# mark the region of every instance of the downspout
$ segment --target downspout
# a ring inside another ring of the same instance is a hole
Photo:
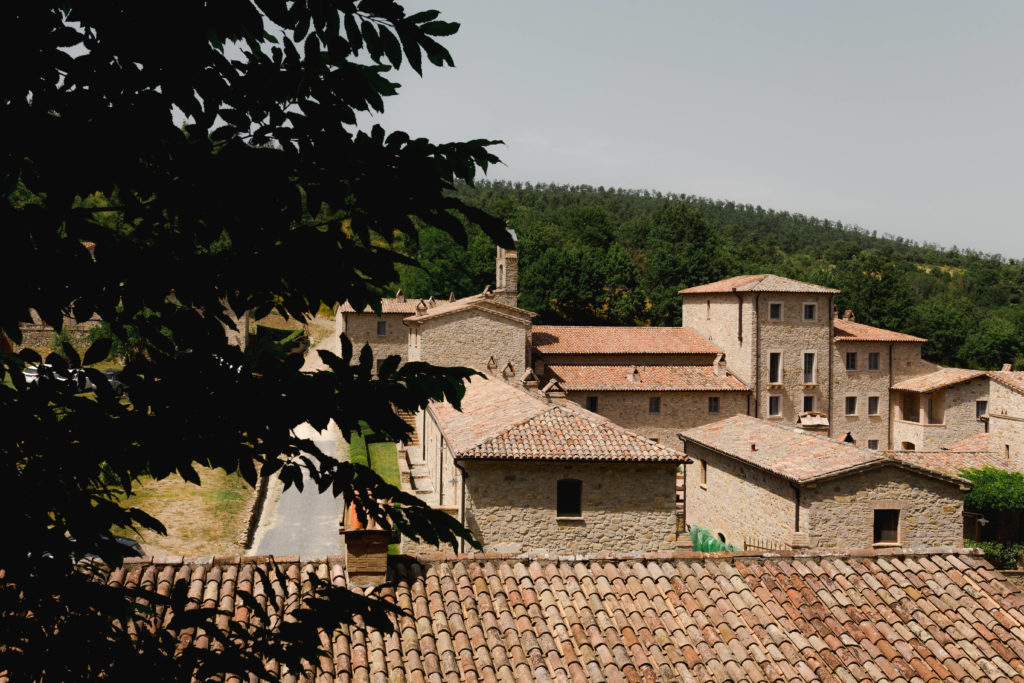
[[[795,494],[795,509],[794,532],[800,532],[800,489],[797,485],[791,484]]]
[[[828,310],[830,318],[829,327],[828,352],[829,371],[828,384],[828,395],[829,417],[828,436],[832,438],[833,424],[833,417],[835,414],[833,410],[833,373],[834,355],[833,351],[834,343],[834,295],[830,294]]]
[[[888,448],[893,450],[893,429],[894,411],[892,391],[893,383],[893,356],[894,344],[890,341],[889,348],[889,356],[888,363],[889,367],[888,376],[888,413],[887,417],[888,425]]]
[[[738,340],[742,346],[743,338],[742,308],[743,302],[742,295],[733,287],[732,292],[737,296],[738,302]]]
[[[760,395],[760,343],[761,339],[759,321],[759,299],[761,294],[759,291],[755,298],[755,325],[754,329],[755,337],[755,370],[754,374],[755,396],[754,417],[759,417]]]

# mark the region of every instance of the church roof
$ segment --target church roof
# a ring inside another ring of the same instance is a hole
[[[696,294],[742,292],[804,293],[827,294],[838,294],[841,290],[795,280],[771,274],[759,274],[757,275],[743,275],[684,289],[678,292],[683,295]]]

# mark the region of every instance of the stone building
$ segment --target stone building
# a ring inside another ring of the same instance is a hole
[[[918,548],[962,545],[963,493],[973,485],[962,478],[923,467],[900,458],[745,416],[738,416],[682,432],[686,454],[693,462],[684,466],[685,524],[705,527],[733,544],[775,547],[850,548],[893,547]]]
[[[676,548],[675,480],[677,467],[684,457],[682,453],[659,445],[573,405],[555,405],[500,380],[475,378],[469,385],[459,411],[446,404],[432,404],[422,415],[422,463],[413,462],[409,488],[411,492],[458,518],[490,552],[547,551],[559,553],[665,550]],[[419,552],[424,548],[404,538],[403,552]]]
[[[749,388],[725,365],[721,349],[686,328],[567,326],[538,326],[533,327],[534,371],[542,385],[554,381],[567,399],[614,422],[673,448],[679,445],[674,436],[679,430],[749,411]]]
[[[988,421],[988,439],[990,449],[1008,463],[1003,469],[1010,469],[1024,472],[1024,372],[1013,372],[1007,368],[1002,371],[987,373],[991,377],[989,403],[984,406]]]
[[[917,450],[934,451],[971,436],[984,428],[983,416],[987,414],[990,378],[984,371],[950,368],[942,368],[933,372],[901,381],[892,385],[892,442],[894,450],[908,451]]]
[[[431,300],[407,299],[400,290],[394,298],[382,298],[380,314],[375,312],[368,306],[358,313],[347,301],[338,307],[335,318],[336,334],[345,334],[352,340],[356,357],[364,344],[369,344],[373,352],[373,356],[377,365],[390,355],[399,355],[403,363],[408,361],[408,330],[404,324],[404,319],[417,313],[417,306],[427,309],[437,305],[437,301]]]

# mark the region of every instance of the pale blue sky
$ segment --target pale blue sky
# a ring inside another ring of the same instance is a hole
[[[648,189],[702,195],[829,218],[913,239],[1024,258],[1024,229],[1019,201],[1024,182],[1024,2],[727,2],[409,1],[406,9],[438,8],[443,18],[463,24],[458,35],[443,40],[453,54],[456,69],[426,68],[423,80],[404,68],[400,95],[387,101],[382,125],[440,141],[487,137],[506,141],[497,152],[505,164],[489,171],[488,178]]]

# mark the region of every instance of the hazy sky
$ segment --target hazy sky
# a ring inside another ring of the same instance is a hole
[[[407,1],[406,9],[440,8],[443,17],[463,24],[457,35],[443,40],[454,56],[456,69],[427,68],[423,80],[405,68],[400,95],[388,100],[381,124],[440,141],[481,137],[505,140],[497,152],[505,164],[489,171],[488,178],[645,189],[701,195],[829,218],[917,240],[1024,258],[1021,193],[1024,188],[1024,2],[722,2],[432,1]]]

